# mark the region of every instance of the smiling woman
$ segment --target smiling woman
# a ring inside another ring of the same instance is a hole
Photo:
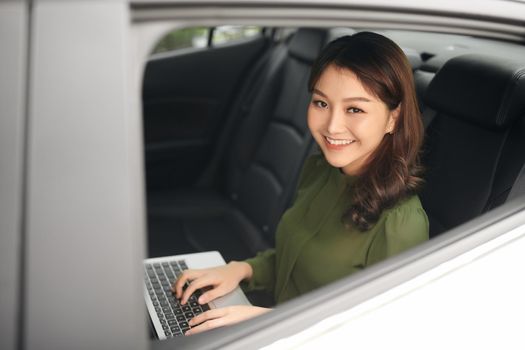
[[[295,201],[282,217],[276,232],[276,246],[242,262],[233,261],[224,267],[185,271],[175,284],[174,289],[184,304],[197,288],[213,287],[199,298],[199,303],[205,303],[232,291],[242,280],[246,291],[262,289],[272,294],[278,304],[304,294],[401,252],[428,239],[428,219],[415,192],[421,181],[416,175],[419,170],[418,153],[422,138],[422,124],[419,117],[411,75],[411,70],[406,57],[395,43],[383,36],[368,31],[334,40],[323,50],[313,66],[309,84],[314,93],[308,111],[308,127],[324,155],[314,155],[307,160],[302,172]],[[267,309],[251,306],[206,311],[191,321],[194,326],[186,335],[234,323],[265,313]],[[183,292],[182,287],[187,281],[190,286]]]
[[[308,111],[308,121],[311,132],[329,163],[349,175],[359,175],[359,179],[354,186],[352,206],[346,218],[362,230],[369,229],[377,221],[383,210],[414,194],[421,185],[419,155],[423,137],[423,128],[415,94],[411,67],[403,51],[391,40],[372,32],[362,32],[349,37],[343,37],[333,42],[323,53],[313,67],[309,85],[314,97]]]

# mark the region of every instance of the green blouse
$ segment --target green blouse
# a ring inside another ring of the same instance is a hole
[[[349,189],[355,178],[341,173],[339,169],[328,164],[323,155],[315,155],[307,159],[302,171],[294,204],[283,215],[276,231],[276,247],[260,253],[255,257],[245,261],[253,268],[253,275],[249,282],[243,284],[244,290],[265,290],[273,294],[276,302],[280,303],[346,276],[427,240],[429,229],[428,219],[416,194],[391,208],[383,211],[377,223],[367,233],[345,227],[341,219],[343,214],[349,207]]]

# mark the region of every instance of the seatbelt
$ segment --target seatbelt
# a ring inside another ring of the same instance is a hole
[[[426,130],[429,125],[435,117],[437,113],[438,112],[428,107],[426,108],[425,108],[422,114],[422,119],[424,127],[424,130]]]
[[[521,169],[521,170],[516,179],[507,198],[507,201],[510,200],[520,197],[523,197],[525,194],[525,164],[524,164]]]
[[[251,71],[244,85],[245,92],[242,95],[240,103],[236,103],[232,117],[227,120],[219,141],[218,140],[216,149],[208,166],[196,183],[196,187],[205,187],[211,184],[224,153],[227,144],[228,144],[237,122],[240,118],[248,113],[249,108],[259,89],[264,83],[264,73],[268,70],[269,62],[272,58],[273,53],[281,44],[272,43],[263,56],[257,61],[256,65]]]

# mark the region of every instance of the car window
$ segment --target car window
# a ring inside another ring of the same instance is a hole
[[[170,32],[162,38],[160,40],[155,47],[152,53],[158,53],[190,48],[202,48],[207,46],[210,30],[210,28],[204,27],[191,27],[189,28],[177,29]]]
[[[184,49],[196,49],[209,47],[226,45],[227,44],[241,42],[259,37],[262,33],[262,27],[254,26],[244,26],[224,25],[226,26],[208,27],[191,27],[173,30],[161,38],[153,50],[152,54],[167,52]]]
[[[262,28],[255,26],[222,26],[214,28],[212,36],[212,46],[218,46],[230,43],[233,43],[242,41],[260,36],[262,32]]]

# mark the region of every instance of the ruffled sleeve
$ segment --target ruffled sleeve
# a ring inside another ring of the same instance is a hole
[[[374,263],[395,255],[403,251],[413,247],[429,239],[429,224],[427,216],[417,198],[417,205],[406,204],[392,209],[387,215],[385,220],[383,232],[378,232],[371,245],[369,251],[366,265],[370,265]]]
[[[245,260],[252,268],[253,272],[252,277],[249,281],[242,283],[241,286],[245,291],[260,290],[265,290],[273,295],[276,278],[276,256],[275,249],[269,249],[259,253],[253,258]]]

